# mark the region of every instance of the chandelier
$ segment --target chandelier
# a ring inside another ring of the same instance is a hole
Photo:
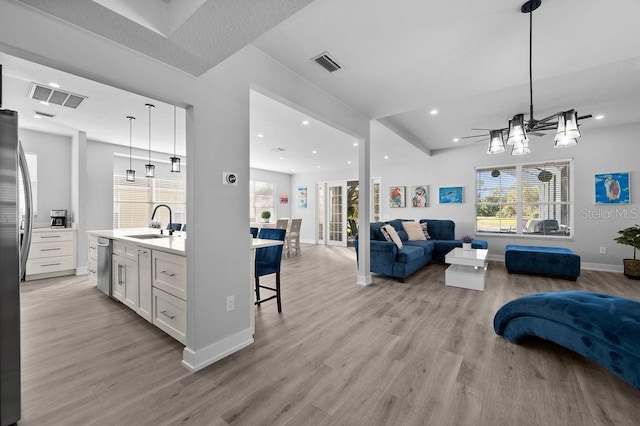
[[[530,95],[529,120],[525,119],[525,114],[516,114],[508,123],[508,127],[499,129],[472,129],[476,130],[489,130],[489,142],[487,154],[498,154],[506,151],[505,142],[506,136],[506,145],[511,147],[511,155],[523,155],[531,153],[528,135],[543,136],[545,132],[556,129],[554,148],[563,148],[576,145],[580,136],[578,121],[592,117],[592,115],[578,116],[575,109],[559,112],[541,119],[534,119],[533,102],[532,63],[532,12],[541,5],[541,0],[529,0],[521,6],[521,13],[529,13],[529,89]],[[466,137],[471,138],[486,136],[486,134]]]

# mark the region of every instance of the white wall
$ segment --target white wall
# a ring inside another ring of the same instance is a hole
[[[573,158],[575,187],[574,214],[575,236],[573,240],[531,239],[508,236],[479,237],[489,241],[490,255],[494,258],[503,258],[505,244],[523,244],[556,246],[570,248],[581,256],[583,266],[608,270],[621,270],[621,259],[632,256],[632,248],[616,244],[613,240],[617,235],[616,231],[640,222],[640,145],[637,141],[640,133],[640,124],[635,124],[610,128],[589,129],[587,122],[582,128],[582,136],[577,147],[562,149],[554,149],[553,134],[538,138],[532,136],[531,145],[532,154],[520,157],[511,156],[507,153],[496,155],[486,155],[486,144],[477,144],[467,148],[438,151],[431,157],[407,159],[403,164],[371,165],[371,177],[381,177],[383,221],[395,218],[418,219],[424,218],[439,219],[450,219],[456,221],[456,236],[475,233],[475,193],[475,167],[536,162],[548,160]],[[632,205],[608,206],[594,205],[594,173],[630,172]],[[354,175],[354,170],[347,169],[335,172],[292,176],[292,187],[305,184],[309,189],[309,206],[307,215],[303,215],[308,224],[315,212],[315,183],[324,180],[352,179]],[[464,186],[464,204],[438,204],[438,188],[445,186]],[[429,185],[429,208],[410,208],[410,187],[421,184]],[[397,185],[406,186],[409,208],[390,208],[388,201],[388,188]],[[313,227],[309,225],[303,229],[302,238],[307,241],[313,238]],[[600,247],[607,247],[607,255],[599,254]]]
[[[35,224],[49,224],[50,216],[50,210],[61,209],[67,210],[68,214],[72,215],[71,191],[71,138],[67,137],[23,129],[19,129],[18,134],[25,151],[37,153],[38,163],[38,190],[37,199],[38,207],[37,216],[33,218]]]
[[[250,168],[250,180],[257,181],[275,183],[275,188],[276,202],[275,206],[276,214],[271,220],[273,222],[278,218],[289,218],[293,217],[291,212],[292,210],[291,175],[259,169]],[[279,198],[281,193],[286,193],[289,197],[289,203],[281,203]]]

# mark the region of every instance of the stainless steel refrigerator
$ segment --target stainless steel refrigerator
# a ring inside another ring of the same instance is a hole
[[[0,67],[0,426],[15,424],[20,419],[21,403],[20,348],[20,282],[25,268],[31,237],[32,210],[31,188],[25,156],[18,138],[18,112],[1,109],[1,65]],[[20,230],[19,203],[19,178],[23,181],[25,200],[24,230]]]

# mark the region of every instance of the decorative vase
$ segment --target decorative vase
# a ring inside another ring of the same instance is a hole
[[[472,246],[471,243],[462,243],[462,246],[463,250],[471,250]]]

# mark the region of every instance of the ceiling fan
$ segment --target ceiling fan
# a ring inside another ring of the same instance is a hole
[[[556,130],[555,143],[555,148],[561,148],[576,145],[577,139],[580,135],[579,128],[579,120],[590,118],[591,114],[581,116],[573,109],[556,113],[541,119],[534,119],[533,102],[532,61],[532,12],[541,5],[541,0],[529,0],[521,6],[521,13],[529,13],[529,90],[530,94],[529,119],[525,119],[524,113],[516,114],[509,121],[508,127],[496,129],[471,129],[475,130],[488,131],[487,133],[462,137],[462,139],[484,138],[473,142],[475,143],[489,140],[487,154],[494,154],[505,152],[505,134],[507,138],[506,145],[513,145],[511,155],[522,155],[530,153],[528,135],[544,136],[546,131]]]

